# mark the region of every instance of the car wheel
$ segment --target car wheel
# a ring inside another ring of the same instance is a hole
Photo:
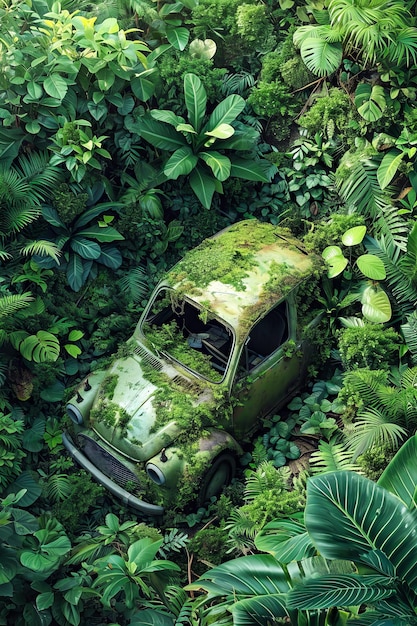
[[[224,487],[230,483],[234,476],[236,468],[236,462],[234,456],[230,453],[225,452],[225,453],[220,454],[215,458],[205,474],[203,475],[198,499],[198,504],[201,505],[208,501],[211,497],[219,495]]]

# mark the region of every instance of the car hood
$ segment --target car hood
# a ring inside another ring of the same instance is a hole
[[[212,395],[201,383],[167,361],[157,357],[138,345],[133,355],[116,360],[108,371],[106,377],[98,391],[90,415],[90,425],[96,433],[110,445],[135,461],[145,461],[154,456],[163,448],[169,445],[184,429],[184,425],[180,426],[175,418],[178,413],[175,406],[179,391],[183,394],[192,394],[193,401],[196,405],[210,400]],[[158,418],[158,409],[162,406],[164,413],[164,419]]]

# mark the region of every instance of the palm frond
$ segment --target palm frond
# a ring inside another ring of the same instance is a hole
[[[29,200],[26,205],[22,204],[19,206],[15,206],[9,205],[0,211],[0,235],[8,236],[9,235],[14,234],[20,231],[39,217],[41,212],[40,207],[30,205]]]
[[[42,256],[48,256],[54,259],[57,264],[59,264],[59,256],[61,255],[61,251],[55,243],[47,240],[39,240],[27,243],[20,251],[22,255],[27,256],[37,255]]]
[[[373,233],[376,238],[383,236],[386,243],[390,243],[394,244],[403,251],[406,251],[407,245],[408,235],[410,231],[409,224],[398,212],[398,207],[388,205],[382,208],[380,216],[376,220],[373,225]]]
[[[231,547],[230,551],[237,549],[244,552],[246,549],[254,547],[254,540],[256,535],[259,531],[259,527],[246,513],[242,508],[239,508],[231,511],[227,524],[225,526],[225,530],[228,530],[229,537],[228,542],[232,547]]]
[[[344,386],[360,397],[364,406],[371,406],[383,410],[384,407],[380,399],[379,394],[382,387],[387,387],[388,373],[381,370],[371,370],[363,368],[349,371],[344,375],[343,382]]]
[[[393,39],[385,49],[385,54],[390,61],[395,62],[396,65],[399,65],[405,60],[407,66],[417,63],[417,35],[415,27],[406,27],[396,33]]]
[[[30,292],[28,292],[21,294],[15,294],[7,296],[0,297],[0,318],[5,317],[11,316],[18,311],[29,306],[30,302],[34,299]]]
[[[310,468],[313,474],[323,473],[341,470],[359,471],[359,466],[352,461],[352,451],[347,448],[346,443],[340,442],[332,439],[329,441],[321,440],[318,446],[318,450],[313,453],[310,458]]]
[[[72,486],[70,480],[67,474],[53,474],[49,479],[47,483],[47,494],[49,499],[54,503],[65,500],[71,494]]]
[[[127,292],[134,302],[139,302],[149,293],[149,284],[148,277],[144,268],[140,267],[137,267],[130,270],[120,279],[118,284],[123,292]]]
[[[246,480],[245,496],[244,496],[246,501],[252,501],[266,490],[271,488],[284,490],[288,489],[290,474],[290,469],[286,467],[275,468],[271,461],[263,461],[255,470],[251,470]]]
[[[29,155],[20,157],[17,164],[14,169],[29,186],[32,193],[38,201],[44,201],[46,196],[49,197],[56,186],[62,179],[62,173],[60,168],[49,164],[49,155],[45,153],[36,153],[34,152]]]
[[[370,218],[375,219],[387,204],[391,190],[387,188],[382,192],[377,177],[377,171],[382,159],[382,155],[376,155],[371,158],[367,157],[361,157],[356,154],[347,153],[341,160],[341,167],[336,170],[335,177],[335,184],[339,194],[342,198],[348,207],[354,207],[362,214]]]
[[[390,445],[394,450],[398,449],[401,443],[408,435],[407,430],[402,426],[392,421],[386,413],[375,408],[370,407],[365,411],[359,413],[355,424],[355,428],[348,438],[348,443],[349,447],[353,452],[353,460],[368,450],[376,446],[381,446]]]

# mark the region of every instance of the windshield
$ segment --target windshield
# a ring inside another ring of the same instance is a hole
[[[202,310],[187,300],[179,301],[175,298],[176,294],[171,290],[163,288],[156,293],[153,299],[148,313],[142,324],[141,330],[145,338],[155,351],[169,356],[199,375],[213,382],[220,382],[225,374],[229,359],[233,341],[232,333],[224,324],[214,319],[207,319],[207,311]]]

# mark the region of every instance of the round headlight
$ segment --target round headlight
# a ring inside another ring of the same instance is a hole
[[[150,479],[158,485],[162,485],[165,483],[166,479],[164,474],[159,467],[155,465],[152,463],[148,463],[146,467],[146,472]]]
[[[79,425],[83,423],[83,416],[80,411],[77,407],[71,404],[68,404],[66,408],[67,413],[70,418],[75,424]]]

